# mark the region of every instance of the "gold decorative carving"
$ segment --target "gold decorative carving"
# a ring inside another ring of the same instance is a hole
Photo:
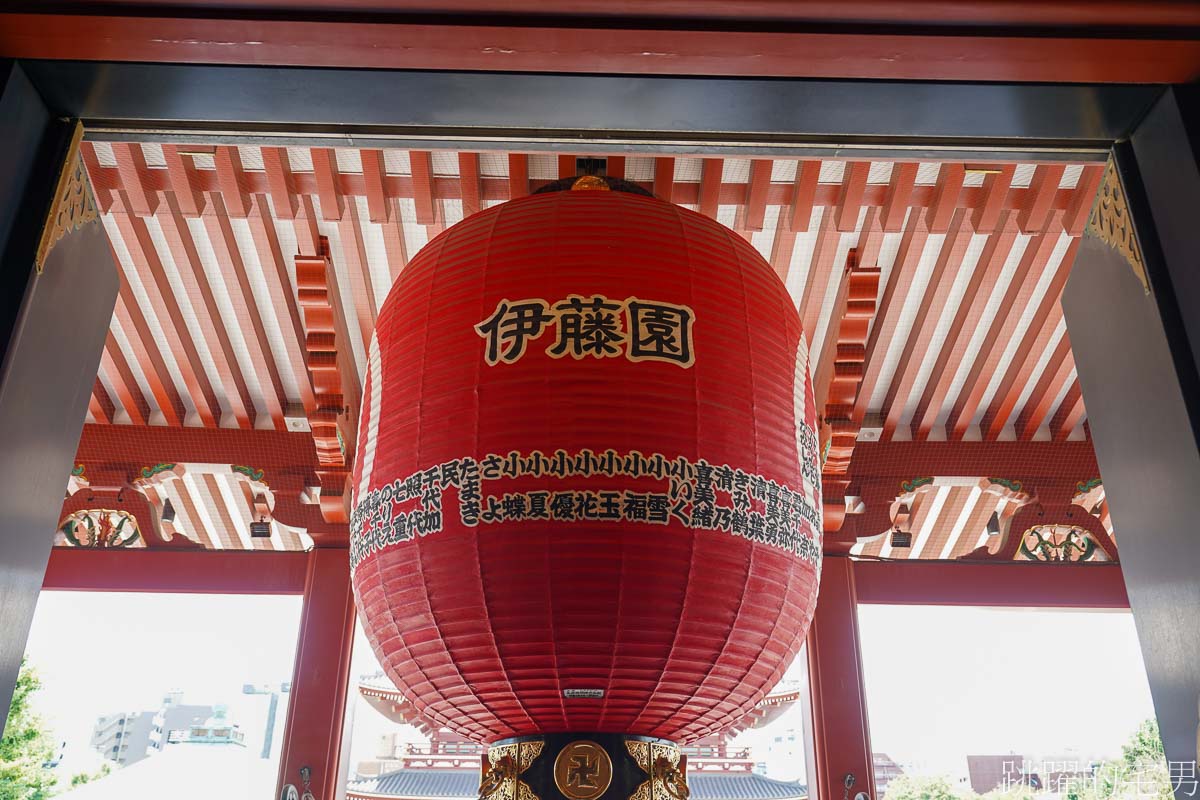
[[[554,767],[554,777],[557,788],[565,796],[574,800],[595,800],[607,790],[612,780],[612,762],[607,752],[597,743],[587,740],[576,740],[562,748],[555,760]]]
[[[544,747],[544,742],[540,740],[529,741],[491,747],[483,761],[479,796],[480,800],[541,800],[528,784],[520,780],[520,776],[541,753]]]
[[[1146,294],[1151,293],[1142,253],[1139,246],[1125,191],[1122,186],[1114,163],[1111,159],[1106,167],[1100,189],[1093,206],[1087,227],[1088,231],[1119,252],[1125,259],[1141,283]]]
[[[79,150],[84,128],[77,121],[57,182],[53,201],[44,224],[35,259],[37,273],[42,274],[45,262],[54,246],[66,235],[99,218],[99,214]]]
[[[630,800],[688,800],[690,792],[686,782],[686,761],[682,756],[678,747],[664,742],[645,742],[633,740],[626,740],[626,749],[637,764],[647,775],[649,779],[643,782],[631,796]]]

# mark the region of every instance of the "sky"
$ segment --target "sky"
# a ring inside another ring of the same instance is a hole
[[[965,777],[965,755],[1015,753],[1037,758],[1116,756],[1132,731],[1153,712],[1133,622],[1129,613],[906,606],[860,606],[859,617],[872,746],[911,770]],[[243,683],[276,684],[291,679],[301,604],[299,596],[255,596],[43,592],[26,651],[45,683],[36,705],[67,744],[67,762],[85,763],[90,752],[88,741],[96,716],[114,711],[155,709],[166,692],[181,688],[186,703],[238,705]],[[804,780],[803,748],[804,710],[798,705],[767,728],[742,734],[734,744],[749,747],[773,778]],[[352,694],[350,764],[375,756],[380,735],[399,729]],[[379,668],[359,627],[353,652],[352,681]],[[803,661],[798,659],[784,680],[806,681]],[[400,731],[404,739],[419,740],[421,735],[409,728]]]

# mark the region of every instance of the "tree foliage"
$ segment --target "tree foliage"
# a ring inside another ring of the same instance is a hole
[[[906,774],[896,777],[888,783],[885,795],[885,800],[964,800],[963,794],[954,787],[947,778],[941,776],[933,777]]]
[[[3,736],[0,740],[0,800],[46,800],[53,792],[56,777],[47,764],[55,755],[55,743],[45,723],[31,708],[31,697],[42,686],[35,670],[23,661],[11,702]]]

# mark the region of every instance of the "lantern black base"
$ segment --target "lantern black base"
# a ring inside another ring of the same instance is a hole
[[[687,800],[686,759],[675,744],[666,740],[633,735],[579,732],[508,738],[493,743],[484,757],[480,793],[481,800]]]

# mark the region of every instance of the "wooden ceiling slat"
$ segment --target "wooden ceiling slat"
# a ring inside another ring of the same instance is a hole
[[[284,258],[278,239],[278,234],[268,208],[265,195],[253,195],[249,220],[250,230],[284,345],[288,364],[292,371],[300,395],[299,399],[307,414],[316,409],[316,403],[309,375],[305,367],[304,346],[305,337],[290,269]],[[349,207],[343,219],[356,213],[353,207]]]
[[[313,166],[313,174],[316,181],[318,198],[320,202],[322,218],[327,221],[337,221],[341,219],[345,205],[338,174],[336,156],[332,148],[311,148],[311,155]]]
[[[675,159],[671,157],[657,157],[654,161],[653,193],[660,199],[666,202],[674,202],[673,197],[675,165]]]
[[[848,232],[856,230],[871,165],[868,161],[852,161],[846,165],[837,203],[834,212],[834,220],[837,231]]]
[[[276,217],[286,220],[293,219],[297,210],[296,189],[286,148],[278,147],[263,147],[261,150],[268,187]]]
[[[831,208],[823,213],[806,278],[806,284],[801,297],[800,311],[803,329],[810,337],[815,335],[828,290],[830,279],[835,268],[835,262],[842,235],[836,228]]]
[[[698,205],[698,212],[715,219],[718,212],[724,160],[720,158],[704,158],[702,162],[702,167]]]
[[[1043,164],[1036,167],[1028,192],[1017,214],[1017,223],[1022,233],[1036,233],[1045,230],[1050,218],[1053,203],[1066,167],[1061,164]]]
[[[898,163],[893,166],[893,170],[882,207],[882,228],[884,232],[898,232],[902,230],[906,214],[911,204],[915,180],[918,170],[918,163]]]
[[[246,179],[238,149],[232,146],[217,146],[214,158],[218,182],[224,201],[227,213],[238,218],[244,218],[249,214],[250,201],[246,183]]]
[[[221,269],[227,295],[233,307],[270,417],[275,428],[279,430],[287,429],[284,414],[286,397],[260,312],[227,214],[220,196],[213,195],[211,200],[214,213],[204,215],[204,224]]]
[[[181,153],[178,145],[164,144],[162,149],[174,198],[182,214],[187,217],[197,217],[204,211],[205,199],[203,192],[198,189],[193,156]]]
[[[971,325],[983,325],[983,315],[1012,249],[1017,233],[1015,221],[1010,212],[1003,212],[1003,217],[987,241],[964,293],[915,411],[910,425],[914,439],[925,440],[934,428],[971,340]]]
[[[1032,393],[1027,400],[1016,420],[1016,435],[1018,440],[1031,440],[1038,429],[1050,414],[1052,404],[1062,389],[1072,378],[1075,368],[1069,337],[1065,331],[1045,366]]]
[[[509,169],[509,199],[515,199],[529,194],[528,155],[514,153],[508,155]]]
[[[383,151],[376,149],[362,149],[360,154],[366,193],[369,217],[372,222],[381,223],[388,221],[391,210],[391,203],[385,192],[385,178],[386,172]],[[464,177],[464,193],[468,184]],[[462,159],[464,154],[460,154],[460,163]]]
[[[941,165],[933,197],[926,211],[926,226],[929,233],[943,233],[947,230],[959,202],[965,176],[965,168],[963,164],[946,162]]]
[[[798,233],[808,231],[811,224],[812,214],[819,182],[821,162],[813,160],[799,160],[797,164],[796,176],[792,188],[789,219],[791,230]]]
[[[743,227],[749,231],[763,231],[767,202],[767,195],[770,183],[773,162],[768,159],[753,159],[751,163],[750,179],[746,189],[745,216]]]
[[[461,191],[461,199],[464,217],[477,213],[481,208],[481,196],[479,154],[471,152],[460,152],[458,157]]]
[[[782,281],[786,286],[797,235],[789,226],[785,215],[781,213],[778,217],[769,261]]]
[[[985,176],[982,189],[984,197],[984,201],[973,209],[971,215],[972,226],[977,233],[983,234],[993,232],[1004,210],[1016,168],[1015,163],[998,166],[999,171]]]
[[[157,216],[178,274],[192,305],[198,324],[210,337],[210,353],[217,371],[217,377],[224,390],[223,395],[238,426],[242,428],[252,428],[257,413],[229,335],[229,325],[223,321],[209,280],[205,271],[189,227],[175,197],[167,198],[167,207]]]
[[[399,219],[398,209],[393,209],[391,219],[380,224],[388,266],[389,274],[393,285],[406,266],[409,259],[402,224]],[[389,204],[395,205],[396,200],[388,200]]]
[[[949,559],[958,559],[977,549],[979,540],[992,514],[997,511],[1000,504],[999,498],[995,495],[987,492],[983,492],[965,523],[959,531],[948,555]]]
[[[222,410],[181,309],[144,219],[126,214],[118,213],[113,215],[122,238],[131,255],[134,269],[151,305],[159,318],[160,327],[202,424],[206,427],[219,427]]]
[[[365,244],[357,212],[351,203],[339,224],[339,236],[346,269],[349,276],[351,297],[357,320],[356,331],[357,338],[362,342],[365,350],[369,350],[378,310],[371,282],[370,268],[366,253]]]
[[[922,364],[928,355],[934,333],[943,315],[950,291],[957,281],[972,235],[965,210],[961,209],[956,213],[937,257],[927,288],[922,297],[893,377],[888,387],[882,410],[884,415],[883,437],[890,440],[898,428]]]
[[[1071,236],[1081,236],[1088,220],[1104,173],[1105,165],[1088,165],[1083,168],[1064,215],[1064,227]]]
[[[902,307],[908,294],[929,233],[925,223],[925,214],[911,214],[884,289],[868,342],[863,380],[860,387],[852,418],[856,424],[861,424],[868,411],[872,396],[879,381],[884,359],[889,349],[902,313]]]
[[[202,473],[194,476],[194,481],[199,490],[199,497],[215,527],[214,533],[220,538],[225,549],[267,549],[260,544],[261,539],[251,539],[248,535],[248,531],[243,532],[243,526],[247,527],[251,519],[235,519],[232,515],[218,483],[220,479],[212,473]],[[251,547],[246,547],[247,541]]]
[[[208,527],[205,523],[190,489],[183,478],[162,482],[161,487],[171,502],[176,511],[177,517],[175,524],[176,535],[181,535],[196,542],[207,549],[223,549],[214,543]]]
[[[1060,237],[1058,226],[1051,226],[1050,230],[1036,236],[1028,243],[984,340],[972,364],[961,395],[956,401],[947,421],[947,436],[960,441],[968,429],[988,387],[990,377],[995,370],[1029,301],[1039,277],[1045,269]]]
[[[1052,418],[1050,426],[1052,439],[1057,442],[1065,441],[1082,420],[1085,414],[1085,410],[1080,386],[1077,379],[1068,390],[1062,402]]]
[[[92,392],[89,399],[89,411],[93,422],[104,424],[112,424],[114,420],[115,406],[101,380],[97,377],[94,382]]]
[[[1017,402],[1031,380],[1038,361],[1045,352],[1062,318],[1062,313],[1059,301],[1077,250],[1079,240],[1073,240],[1066,253],[1057,266],[1046,291],[1033,313],[1033,318],[1025,331],[985,414],[981,426],[984,439],[995,439],[1012,417]],[[1021,313],[1020,309],[1014,309],[1017,316]]]

